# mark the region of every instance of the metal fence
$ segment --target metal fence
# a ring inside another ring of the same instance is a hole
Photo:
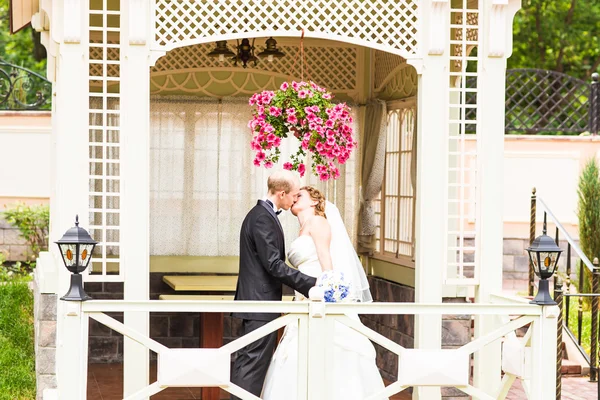
[[[51,110],[51,98],[52,84],[44,77],[28,69],[0,60],[0,110]]]
[[[536,69],[513,69],[507,71],[506,84],[505,132],[509,134],[513,133],[524,134],[554,134],[558,133],[569,134],[578,134],[583,132],[598,133],[599,117],[598,74],[593,74],[591,83],[562,73],[553,71]]]

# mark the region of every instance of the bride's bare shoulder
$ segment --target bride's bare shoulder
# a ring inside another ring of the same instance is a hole
[[[322,216],[316,215],[311,221],[311,228],[315,229],[329,229],[329,224],[326,218]]]

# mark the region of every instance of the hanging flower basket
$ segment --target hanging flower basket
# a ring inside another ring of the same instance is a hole
[[[296,171],[303,177],[306,171],[305,158],[308,153],[311,157],[312,163],[310,167],[313,174],[322,180],[337,179],[340,175],[339,166],[348,160],[356,144],[353,138],[352,121],[349,107],[344,103],[335,104],[331,102],[333,95],[312,82],[284,82],[278,91],[264,91],[253,95],[249,101],[249,106],[254,106],[253,117],[249,124],[253,134],[251,147],[256,153],[254,166],[270,168],[281,160],[280,144],[291,134],[302,143],[296,152],[282,164],[284,169]]]

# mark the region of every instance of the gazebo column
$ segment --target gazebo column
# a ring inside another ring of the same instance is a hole
[[[519,0],[494,0],[490,2],[480,3],[484,8],[480,14],[484,19],[480,32],[483,36],[480,42],[480,61],[483,66],[479,68],[478,81],[478,140],[480,144],[478,159],[479,216],[481,223],[479,235],[479,269],[479,285],[476,289],[475,296],[476,303],[490,303],[490,294],[500,294],[502,289],[503,247],[503,190],[505,99],[506,60],[512,48],[512,22],[514,15],[519,8]],[[499,341],[487,346],[474,354],[474,386],[484,389],[491,396],[501,382],[501,345]],[[498,327],[501,322],[497,316],[478,316],[475,320],[475,338],[481,337]]]
[[[418,63],[409,61],[417,70],[418,75],[417,152],[417,174],[415,252],[415,303],[441,303],[445,261],[446,235],[445,229],[448,169],[447,141],[448,123],[448,89],[449,75],[448,70],[449,60],[448,47],[449,29],[445,28],[449,19],[449,3],[432,1],[420,3],[422,16],[421,25],[423,58]],[[440,349],[442,316],[438,315],[415,315],[415,349]],[[427,387],[421,386],[414,389],[413,399],[426,400],[441,399],[440,387]]]
[[[58,15],[63,14],[63,25],[57,25],[50,39],[59,43],[58,49],[53,97],[52,134],[54,141],[53,167],[55,179],[51,202],[51,227],[49,241],[49,250],[54,256],[58,273],[57,288],[58,299],[67,293],[70,283],[70,274],[65,267],[57,247],[53,242],[61,238],[65,231],[74,226],[75,217],[78,213],[81,226],[88,227],[88,136],[86,119],[88,112],[87,85],[87,75],[88,67],[86,59],[87,50],[86,37],[83,33],[87,30],[87,17],[79,1],[55,2],[54,12]],[[74,399],[84,398],[87,384],[86,378],[79,375],[81,365],[71,360],[83,358],[87,351],[87,347],[76,345],[65,339],[73,335],[77,338],[88,332],[80,332],[78,309],[78,303],[57,300],[57,313],[56,374],[60,399]]]
[[[121,175],[122,179],[121,192],[121,266],[124,272],[124,297],[126,301],[149,300],[149,126],[149,83],[150,53],[149,49],[150,37],[150,16],[149,3],[141,0],[121,1],[121,72],[120,76],[121,112]],[[124,338],[124,396],[131,395],[149,384],[149,349],[128,338]],[[126,311],[124,315],[124,324],[142,334],[149,336],[149,313],[145,311]]]

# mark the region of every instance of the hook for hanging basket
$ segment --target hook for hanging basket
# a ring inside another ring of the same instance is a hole
[[[291,73],[292,74],[294,73],[295,69],[296,59],[300,58],[300,75],[301,81],[304,81],[304,74],[306,66],[306,62],[305,57],[303,42],[305,31],[303,27],[301,30],[300,43],[298,53],[299,57],[298,56],[294,58],[294,62],[292,66]]]

